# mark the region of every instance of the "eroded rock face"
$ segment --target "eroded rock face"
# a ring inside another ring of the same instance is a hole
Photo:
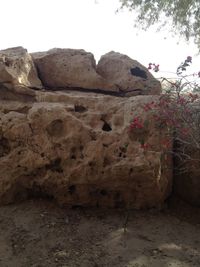
[[[160,206],[168,196],[171,190],[172,168],[171,158],[166,161],[160,142],[164,134],[164,130],[157,129],[153,122],[143,110],[142,105],[152,100],[156,101],[157,96],[144,96],[150,94],[154,95],[160,93],[160,85],[143,66],[127,57],[118,53],[109,53],[102,57],[98,65],[96,65],[93,55],[82,50],[64,49],[55,49],[30,56],[25,49],[20,47],[1,51],[0,56],[0,196],[0,204],[10,203],[14,201],[36,196],[53,197],[60,205],[79,206],[124,207],[143,208]],[[128,131],[132,116],[139,116],[148,122],[144,128],[132,132]],[[151,150],[146,150],[140,145],[145,142],[151,144]],[[116,97],[121,96],[139,95],[143,96],[129,97]],[[42,90],[38,90],[43,86]]]
[[[74,206],[126,207],[143,208],[160,206],[169,194],[171,189],[171,172],[168,167],[172,169],[171,163],[165,162],[160,144],[162,133],[157,130],[152,120],[144,130],[133,132],[128,131],[131,117],[137,114],[148,120],[148,116],[141,107],[142,104],[156,99],[156,96],[141,96],[126,98],[122,98],[91,93],[69,92],[45,92],[37,91],[36,102],[26,102],[2,101],[0,108],[0,170],[0,204],[7,203],[33,196],[41,196],[54,198],[59,204]],[[141,138],[152,145],[151,151],[145,151],[141,146]]]
[[[103,56],[96,67],[94,56],[90,53],[85,52],[84,50],[66,49],[53,49],[46,52],[36,53],[32,54],[39,73],[40,78],[46,87],[56,90],[56,88],[80,89],[109,92],[109,93],[119,95],[156,95],[161,93],[161,85],[150,73],[146,68],[136,61],[124,55],[115,52],[111,52]]]

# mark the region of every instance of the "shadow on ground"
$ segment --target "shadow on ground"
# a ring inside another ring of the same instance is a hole
[[[127,212],[121,211],[111,211],[76,209],[60,209],[54,203],[41,200],[30,200],[20,204],[0,207],[0,267],[74,267],[78,266],[85,267],[101,267],[105,266],[126,267],[200,267],[200,223],[199,210],[191,208],[175,200],[171,202],[170,207],[161,212],[152,210],[147,212],[130,211],[127,221]],[[127,227],[125,230],[123,225],[127,222]]]

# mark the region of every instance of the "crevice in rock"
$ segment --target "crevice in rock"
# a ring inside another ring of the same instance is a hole
[[[34,59],[32,55],[30,53],[32,60],[33,64],[34,64],[37,76],[41,83],[43,87],[44,88],[45,88],[42,77],[41,76],[41,75],[38,65],[36,64]]]
[[[108,157],[105,157],[103,161],[103,166],[104,168],[109,165],[110,165],[111,162],[110,161]]]
[[[10,145],[8,139],[7,139],[3,137],[0,139],[0,157],[3,157],[9,154],[11,150]]]
[[[28,112],[31,108],[31,107],[26,106],[21,108],[15,109],[5,109],[4,108],[3,113],[6,114],[13,111],[19,113],[23,114],[27,114]]]
[[[77,112],[82,113],[87,111],[87,108],[81,105],[74,105],[74,111]]]
[[[48,91],[56,91],[73,92],[77,92],[90,93],[94,93],[98,94],[107,95],[118,97],[128,97],[128,94],[131,93],[136,93],[136,95],[142,95],[142,89],[138,88],[132,89],[128,89],[125,91],[120,90],[118,91],[112,91],[101,89],[90,89],[78,87],[58,87],[53,87],[45,86],[44,89]]]
[[[115,92],[117,91],[112,91],[101,89],[94,89],[96,88],[91,89],[79,87],[55,87],[57,88],[53,87],[46,86],[45,88],[46,90],[55,91],[63,91],[72,92],[74,91],[88,93],[95,93],[100,94],[113,96],[120,97],[124,97],[126,96],[126,92],[121,91]],[[136,90],[138,90],[137,88]]]
[[[0,84],[0,100],[5,100],[10,101],[8,100],[14,101],[18,101],[27,103],[28,102],[35,102],[36,100],[36,96],[34,95],[29,95],[24,93],[23,95],[21,92],[21,94],[13,90],[13,91],[5,86],[5,85]]]

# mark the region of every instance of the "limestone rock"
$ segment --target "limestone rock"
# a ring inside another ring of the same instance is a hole
[[[102,56],[97,66],[97,73],[103,77],[109,82],[116,85],[119,90],[126,93],[130,95],[155,95],[160,94],[161,90],[161,86],[159,81],[155,79],[151,73],[143,65],[127,56],[122,54],[118,53],[112,51]]]
[[[33,53],[32,55],[35,63],[39,72],[40,79],[41,79],[45,87],[53,89],[57,88],[71,88],[86,89],[103,90],[116,91],[115,87],[105,81],[105,79],[96,73],[96,63],[93,55],[83,50],[73,49],[62,49],[56,48],[50,50],[46,52]]]
[[[79,92],[46,92],[36,91],[36,102],[2,101],[0,107],[0,204],[11,202],[29,197],[47,197],[55,199],[60,205],[79,206],[122,207],[144,208],[160,206],[171,192],[172,165],[163,159],[163,151],[159,144],[163,133],[159,131],[151,120],[144,130],[133,133],[128,130],[132,117],[138,115],[148,120],[148,114],[144,113],[140,105],[156,99],[156,96],[139,96],[127,98],[122,98],[99,94]],[[151,150],[144,150],[141,146],[141,140],[152,144]]]
[[[161,85],[150,73],[146,68],[136,61],[131,59],[127,56],[115,52],[111,52],[103,56],[96,67],[95,59],[91,53],[88,53],[83,50],[67,49],[53,49],[46,52],[34,53],[32,54],[39,73],[40,78],[45,86],[55,90],[59,88],[78,89],[96,91],[102,91],[117,95],[156,95],[161,93]]]
[[[31,56],[28,54],[27,50],[22,47],[16,47],[0,51],[0,84],[5,86],[9,86],[11,88],[18,86],[31,87],[39,89],[42,87],[41,81],[38,78],[36,69]]]

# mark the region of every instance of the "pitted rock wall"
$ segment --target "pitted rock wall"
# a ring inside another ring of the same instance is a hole
[[[31,197],[50,197],[62,205],[78,206],[145,208],[160,206],[169,195],[171,191],[172,175],[172,163],[169,158],[166,162],[160,142],[165,131],[157,128],[154,122],[148,119],[148,113],[144,113],[142,106],[150,101],[156,101],[159,93],[159,88],[151,89],[145,87],[148,82],[148,77],[153,78],[142,65],[137,65],[142,75],[147,72],[147,78],[137,76],[137,86],[134,88],[136,80],[121,81],[120,88],[113,86],[117,82],[119,86],[119,66],[116,67],[117,75],[107,70],[115,63],[108,65],[107,56],[105,62],[96,67],[93,57],[85,52],[75,51],[68,56],[69,51],[61,51],[64,61],[60,60],[60,49],[45,53],[32,55],[39,75],[35,79],[41,78],[42,89],[13,83],[11,87],[2,82],[0,86],[0,176],[0,205]],[[149,122],[143,131],[135,132],[130,132],[129,127],[131,120],[134,116],[140,116]],[[106,87],[90,85],[90,73],[92,79],[97,77]],[[151,150],[147,151],[141,146],[141,138],[152,145]],[[118,96],[128,96],[130,84],[134,94],[148,94],[139,96],[123,97]],[[90,68],[88,76],[83,71],[84,81],[80,69],[84,70],[84,66]],[[131,77],[129,67],[124,67],[122,73],[127,69],[126,75]],[[108,95],[109,90],[116,90],[117,95]],[[60,70],[64,72],[57,76],[53,76],[54,70],[58,75]],[[102,70],[104,64],[107,66],[103,75]],[[140,83],[141,91],[133,90],[138,88]],[[69,67],[62,68],[63,62]],[[118,62],[121,56],[116,54]],[[73,53],[76,59],[71,59]],[[124,64],[122,56],[121,64]],[[85,60],[90,63],[85,64]]]

